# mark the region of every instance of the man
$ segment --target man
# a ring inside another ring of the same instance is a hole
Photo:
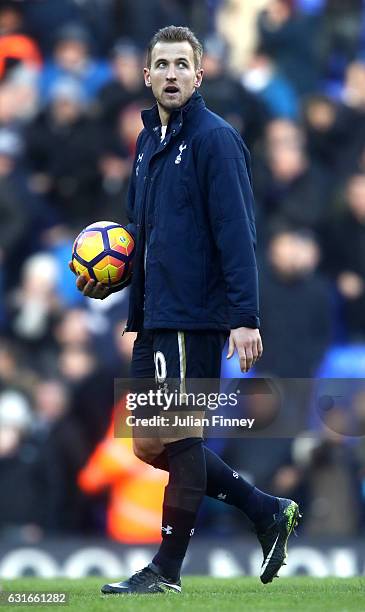
[[[220,375],[221,350],[230,331],[228,358],[237,350],[242,372],[247,372],[262,354],[262,344],[258,329],[257,274],[254,251],[255,231],[248,153],[240,137],[230,125],[207,109],[197,90],[202,82],[202,46],[189,28],[170,26],[157,32],[150,43],[144,73],[146,86],[151,87],[157,102],[155,107],[142,113],[144,129],[139,136],[129,194],[130,228],[137,240],[131,291],[128,330],[138,331],[132,358],[132,377],[151,378],[156,374],[159,379],[179,379],[181,383],[194,378],[218,379]],[[276,498],[257,490],[204,446],[201,433],[190,437],[149,439],[134,437],[134,452],[139,458],[155,467],[169,471],[169,481],[164,495],[161,545],[151,564],[124,582],[104,585],[102,593],[158,593],[166,591],[181,592],[180,571],[202,499],[207,494],[239,507],[254,523],[264,554],[261,580],[265,583],[271,581],[285,560],[287,540],[295,525],[299,512],[296,502]],[[104,299],[110,290],[80,277],[76,285],[86,296]]]

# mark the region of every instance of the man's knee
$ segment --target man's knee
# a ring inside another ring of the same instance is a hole
[[[163,452],[164,448],[160,440],[146,438],[133,438],[133,449],[135,456],[144,462],[149,464],[159,455]]]

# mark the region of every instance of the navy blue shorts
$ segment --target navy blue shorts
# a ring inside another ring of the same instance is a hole
[[[155,379],[160,383],[167,379],[196,379],[201,378],[220,379],[222,351],[228,336],[226,332],[212,331],[188,331],[166,330],[144,330],[138,334],[134,344],[131,368],[131,378],[142,378]]]

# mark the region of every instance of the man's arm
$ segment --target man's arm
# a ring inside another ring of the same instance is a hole
[[[252,190],[248,154],[238,134],[227,128],[219,128],[209,133],[204,144],[205,151],[202,155],[203,171],[205,190],[208,194],[208,206],[211,225],[216,244],[220,252],[223,273],[226,284],[231,332],[229,345],[228,358],[237,350],[240,360],[241,371],[246,372],[262,354],[262,344],[259,331],[258,302],[258,281],[255,251],[256,238]]]

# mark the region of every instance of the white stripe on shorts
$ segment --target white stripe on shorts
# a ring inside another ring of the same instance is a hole
[[[185,343],[185,339],[184,332],[178,330],[178,346],[179,352],[180,374],[180,393],[186,393],[186,385],[185,381],[186,377],[186,358]]]

